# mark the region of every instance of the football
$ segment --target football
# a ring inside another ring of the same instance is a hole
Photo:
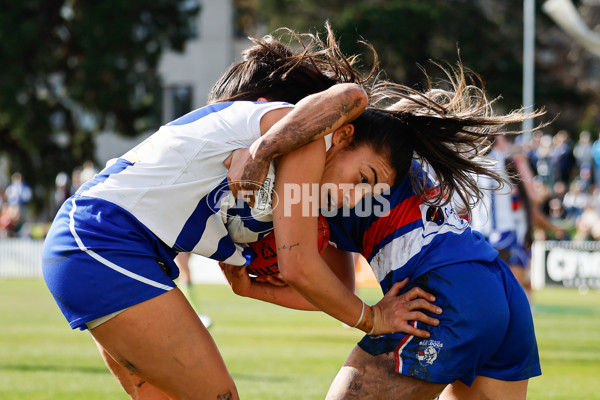
[[[247,268],[247,272],[253,276],[265,276],[278,274],[279,272],[277,257],[277,248],[275,240],[274,231],[270,233],[257,242],[249,243],[249,247],[253,250],[255,257],[254,256],[252,262]],[[321,253],[329,241],[330,233],[329,226],[325,217],[319,214],[318,223],[318,248]]]

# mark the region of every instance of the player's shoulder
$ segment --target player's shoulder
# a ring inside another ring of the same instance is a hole
[[[287,103],[273,102],[232,101],[234,102],[225,102],[213,103],[191,111],[165,125],[169,127],[174,127],[199,123],[210,119],[219,118],[233,119],[237,118],[244,119],[246,115],[258,112],[263,113],[273,109],[285,107],[294,107]]]

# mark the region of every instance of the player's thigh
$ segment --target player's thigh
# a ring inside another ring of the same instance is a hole
[[[528,379],[517,381],[504,381],[486,377],[478,376],[470,387],[459,381],[447,386],[440,397],[440,400],[478,400],[482,399],[497,400],[526,400]]]
[[[169,398],[161,391],[154,386],[144,380],[116,362],[97,341],[96,344],[104,361],[112,374],[117,380],[132,399],[155,400],[169,400]]]
[[[218,398],[237,399],[237,394],[234,383],[212,338],[179,289],[174,289],[161,295],[131,307],[91,331],[97,341],[117,363],[145,381],[150,383],[173,398]]]
[[[434,399],[446,385],[433,383],[399,374],[395,370],[396,361],[394,353],[385,353],[375,356],[368,353],[356,346],[353,350],[333,381],[326,398],[328,400],[346,400],[355,399],[365,400],[388,399],[401,400]]]

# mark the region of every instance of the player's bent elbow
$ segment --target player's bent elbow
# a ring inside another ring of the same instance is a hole
[[[343,84],[343,88],[346,94],[356,102],[357,107],[364,109],[368,104],[368,97],[366,92],[363,87],[355,83],[344,83],[338,85],[342,86]]]
[[[310,265],[314,264],[314,260],[309,257],[291,257],[287,259],[280,260],[279,263],[280,272],[287,283],[293,287],[303,287],[310,284],[310,277],[312,273],[309,267]]]
[[[337,276],[347,289],[353,292],[355,292],[356,288],[356,284],[355,277],[353,276],[343,277]]]

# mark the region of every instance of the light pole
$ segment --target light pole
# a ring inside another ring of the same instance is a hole
[[[524,26],[523,43],[523,77],[522,104],[526,111],[534,111],[534,99],[535,77],[534,73],[535,61],[535,0],[524,0],[523,21]],[[533,119],[527,119],[522,124],[522,129],[525,139],[530,139],[534,125]]]

